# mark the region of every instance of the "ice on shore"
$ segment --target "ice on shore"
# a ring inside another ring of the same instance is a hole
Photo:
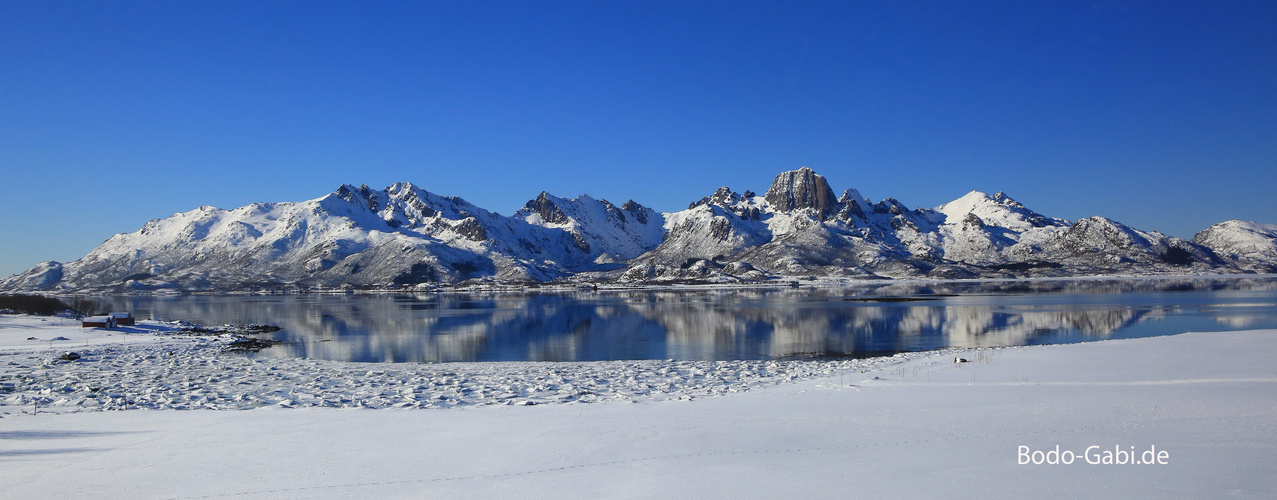
[[[9,317],[0,327],[0,413],[146,409],[247,409],[275,405],[287,407],[445,408],[458,406],[684,399],[733,393],[798,380],[870,370],[920,355],[906,354],[888,358],[830,360],[708,361],[646,360],[636,361],[461,363],[428,364],[347,362],[309,359],[235,356],[224,353],[231,336],[185,336],[173,325],[143,321],[130,335],[39,324],[37,319]],[[31,332],[40,332],[40,338],[75,336],[66,342],[24,341]],[[80,357],[72,362],[60,358],[70,350]]]

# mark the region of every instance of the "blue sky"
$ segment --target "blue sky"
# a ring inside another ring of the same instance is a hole
[[[762,192],[777,172],[808,166],[825,176],[837,192],[855,187],[873,201],[892,196],[910,206],[935,206],[974,190],[1006,192],[1037,212],[1070,219],[1100,214],[1143,229],[1185,237],[1227,218],[1277,222],[1277,4],[1270,2],[647,2],[98,2],[0,1],[0,170],[6,187],[0,205],[0,275],[19,272],[42,260],[74,261],[114,233],[134,231],[147,221],[208,204],[228,209],[259,201],[298,201],[322,196],[346,182],[380,188],[401,180],[508,215],[542,190],[569,197],[585,193],[619,203],[630,198],[661,211],[676,211],[723,185]]]

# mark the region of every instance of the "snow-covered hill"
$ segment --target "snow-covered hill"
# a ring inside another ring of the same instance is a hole
[[[678,212],[661,214],[630,200],[620,206],[584,195],[569,200],[543,192],[510,217],[494,213],[455,197],[444,197],[404,182],[380,190],[344,185],[321,198],[295,203],[258,203],[230,210],[206,206],[149,222],[136,232],[115,235],[81,259],[69,263],[45,262],[0,282],[0,291],[115,292],[170,290],[266,290],[346,287],[384,289],[480,281],[515,283],[558,281],[646,282],[693,281],[735,282],[801,278],[951,278],[1277,271],[1277,226],[1235,220],[1214,225],[1190,241],[1135,229],[1101,216],[1071,222],[1038,214],[1003,193],[989,195],[975,191],[933,209],[913,208],[890,198],[873,203],[851,188],[837,198],[825,178],[805,168],[778,174],[764,195],[722,188]]]
[[[1260,272],[1277,272],[1277,225],[1235,220],[1231,220],[1215,224],[1194,236],[1193,242],[1213,249],[1220,258],[1240,268]]]

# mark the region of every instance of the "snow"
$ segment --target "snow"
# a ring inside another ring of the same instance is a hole
[[[133,326],[123,326],[110,330],[98,328],[82,328],[80,320],[71,318],[0,314],[0,356],[27,356],[37,353],[48,355],[69,350],[79,350],[87,346],[157,344],[175,343],[190,343],[172,336],[180,332],[181,326],[173,323],[149,321],[139,321]],[[53,340],[60,338],[67,340]]]
[[[792,380],[879,366],[887,359],[829,361],[645,361],[530,363],[354,363],[307,359],[235,356],[223,353],[232,336],[194,336],[181,333],[177,325],[148,321],[112,330],[79,328],[79,322],[23,316],[0,316],[0,381],[14,384],[0,406],[37,408],[42,412],[69,413],[107,409],[248,409],[274,405],[305,407],[400,407],[445,408],[480,405],[683,399],[738,392]],[[55,358],[71,350],[82,357],[70,363]]]
[[[5,316],[0,324],[0,384],[28,371],[37,385],[71,375],[92,381],[91,366],[115,363],[110,371],[141,392],[184,377],[208,387],[183,391],[195,395],[239,386],[244,394],[268,395],[287,386],[297,388],[289,404],[249,405],[258,409],[235,411],[144,410],[139,391],[127,411],[91,411],[86,408],[20,405],[0,398],[0,477],[10,498],[344,498],[354,495],[383,498],[517,497],[521,498],[784,497],[1002,498],[1041,497],[1272,497],[1277,494],[1277,423],[1277,372],[1270,360],[1277,347],[1277,331],[1214,332],[1068,345],[948,351],[831,364],[828,371],[806,364],[778,365],[763,373],[765,363],[733,365],[730,376],[717,376],[718,363],[684,364],[678,362],[418,365],[345,364],[217,355],[220,339],[163,335],[129,335],[128,345],[107,341],[120,337],[27,317]],[[552,373],[581,382],[594,378],[603,398],[526,406],[536,398],[508,398],[524,404],[479,403],[444,409],[286,408],[307,405],[303,390],[359,383],[343,391],[356,402],[390,401],[406,387],[440,380],[444,368],[457,380],[480,380],[495,393]],[[1088,447],[1167,451],[1167,465],[1041,465],[1018,465],[1017,449],[1054,450],[1083,452]],[[88,340],[87,360],[28,366],[29,357],[43,358]],[[27,336],[71,338],[67,345],[25,344]],[[657,380],[662,387],[644,394],[627,394]],[[540,366],[542,375],[521,373]]]
[[[458,198],[440,196],[406,182],[381,190],[345,185],[324,196],[303,202],[259,203],[227,211],[209,206],[151,221],[137,232],[115,235],[81,259],[64,264],[48,261],[0,282],[0,290],[83,294],[197,291],[267,291],[345,288],[387,290],[407,286],[463,286],[468,283],[580,282],[741,281],[848,276],[966,278],[1222,272],[1271,272],[1277,268],[1277,226],[1236,220],[1214,225],[1189,242],[1098,217],[1071,222],[1038,214],[1004,194],[974,191],[934,209],[912,209],[889,197],[872,206],[856,189],[849,189],[837,200],[825,179],[806,168],[778,174],[764,196],[742,196],[725,187],[680,212],[661,214],[630,201],[620,207],[584,194],[569,200],[544,193],[507,218]],[[713,258],[714,262],[696,269],[691,261]]]
[[[1193,242],[1210,247],[1220,254],[1225,254],[1256,262],[1270,262],[1277,261],[1277,225],[1235,220],[1232,220],[1216,224],[1201,232],[1193,238]]]

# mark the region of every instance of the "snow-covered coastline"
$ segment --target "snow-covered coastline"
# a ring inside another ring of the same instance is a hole
[[[549,403],[689,399],[740,392],[787,382],[871,370],[929,354],[908,353],[882,358],[830,360],[708,361],[658,360],[588,362],[422,363],[360,363],[310,359],[236,356],[224,353],[235,335],[188,335],[170,323],[142,321],[135,327],[112,331],[79,328],[74,321],[23,316],[0,316],[0,414],[145,409],[249,409],[275,405],[289,407],[445,408],[497,404],[537,405]],[[80,357],[72,361],[59,358],[69,351]]]
[[[40,319],[9,317],[0,324],[0,371],[6,384],[27,376],[4,398],[66,398],[63,404],[4,403],[0,408],[0,481],[11,498],[342,498],[359,495],[381,498],[653,498],[869,497],[882,498],[1004,498],[1039,497],[1270,498],[1277,494],[1277,370],[1270,360],[1277,349],[1277,330],[1197,333],[1077,344],[914,353],[887,358],[812,362],[625,362],[392,365],[244,357],[220,354],[227,338],[131,334],[124,340],[72,326],[30,325]],[[1104,451],[1166,451],[1166,463],[1087,463]],[[1073,451],[1072,465],[1022,463],[1020,450],[1053,451]],[[98,403],[79,404],[78,386],[116,378],[98,390]],[[451,409],[378,409],[412,401]],[[84,357],[62,363],[51,359],[70,349]],[[154,411],[182,407],[244,411]],[[456,394],[435,403],[427,394]],[[68,339],[49,343],[49,333]]]

